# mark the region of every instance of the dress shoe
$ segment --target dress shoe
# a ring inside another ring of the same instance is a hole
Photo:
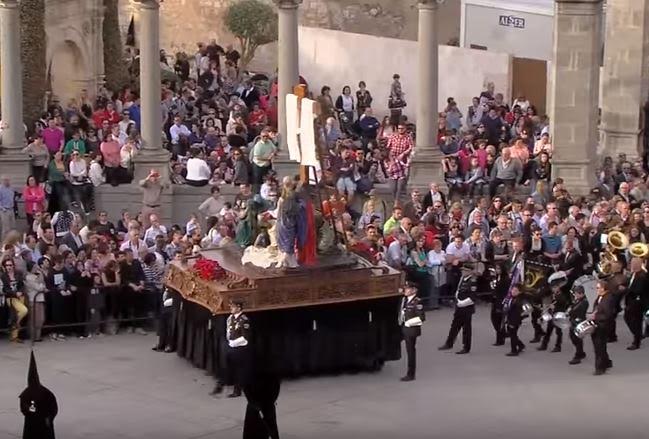
[[[521,352],[526,349],[526,345],[521,343],[518,347],[518,351]]]
[[[594,370],[596,371],[592,374],[596,376],[603,375],[605,372],[605,370]]]
[[[541,337],[534,337],[531,341],[530,339],[530,343],[532,343],[532,344],[541,342]]]
[[[580,353],[582,354],[577,354],[576,353],[575,358],[582,360],[586,358],[586,354],[584,353]]]
[[[227,395],[228,398],[236,398],[241,396],[242,394],[241,390],[239,389],[235,389],[233,392]]]
[[[570,366],[571,365],[581,364],[579,363],[581,363],[581,359],[580,359],[577,357],[576,357],[569,361]]]
[[[614,343],[618,341],[618,337],[617,336],[613,336],[608,339],[608,343]]]
[[[152,349],[153,351],[158,352],[162,352],[164,349],[162,347],[154,346]]]
[[[509,357],[514,357],[519,355],[519,353],[517,352],[509,352],[505,355]]]
[[[452,346],[447,345],[443,345],[439,347],[438,348],[439,351],[443,351],[452,349]]]
[[[416,379],[412,376],[407,375],[405,376],[400,378],[400,381],[405,382],[413,381]]]
[[[456,352],[456,354],[460,355],[467,354],[470,352],[470,351],[464,348],[461,350]]]
[[[214,389],[210,392],[210,395],[217,395],[223,392],[223,385],[221,384],[217,384]]]
[[[561,348],[560,346],[556,346],[550,351],[553,353],[561,352]]]
[[[639,345],[635,344],[632,344],[626,348],[627,350],[631,351],[639,349]]]
[[[547,346],[542,345],[536,348],[538,349],[536,350],[541,351],[545,351],[547,350]]]
[[[502,342],[498,341],[494,343],[493,342],[492,346],[502,346],[506,343],[504,341]]]

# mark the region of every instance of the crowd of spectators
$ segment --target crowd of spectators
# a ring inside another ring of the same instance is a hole
[[[208,247],[235,244],[244,247],[257,243],[260,224],[272,217],[282,191],[272,167],[278,151],[276,79],[239,71],[237,51],[212,44],[200,44],[193,61],[180,53],[172,66],[163,52],[160,66],[174,72],[178,80],[165,80],[162,85],[163,145],[171,151],[170,183],[211,187],[211,194],[182,225],[161,224],[159,195],[165,186],[157,169],[137,183],[145,193],[141,210],[110,219],[105,211],[93,212],[93,188],[102,184],[116,185],[132,181],[134,160],[140,148],[140,107],[138,93],[128,87],[114,93],[104,90],[92,102],[85,92],[63,108],[54,98],[24,150],[31,160],[31,175],[22,189],[13,188],[6,177],[0,186],[0,220],[3,242],[0,324],[12,327],[11,340],[20,341],[27,315],[36,329],[32,336],[40,341],[42,324],[73,324],[49,332],[50,339],[61,340],[70,334],[86,337],[128,329],[146,333],[140,320],[119,324],[119,318],[152,317],[165,308],[162,279],[169,262]],[[588,197],[573,197],[561,179],[551,177],[553,147],[546,120],[524,96],[518,96],[511,106],[490,86],[475,98],[464,116],[452,97],[439,118],[438,146],[443,156],[444,181],[433,181],[427,191],[407,190],[411,161],[415,153],[416,128],[404,113],[407,106],[398,75],[394,75],[388,103],[376,103],[364,81],[354,93],[346,86],[335,99],[326,85],[315,99],[320,103],[324,198],[322,212],[345,247],[378,264],[383,263],[402,270],[417,284],[427,307],[434,310],[455,291],[463,263],[480,261],[494,268],[519,253],[570,272],[572,278],[595,268],[603,245],[601,236],[612,223],[621,225],[634,243],[649,238],[649,192],[642,162],[629,163],[624,156],[604,159],[598,174],[598,184]],[[27,228],[16,227],[16,192],[23,197]],[[240,188],[234,199],[227,199],[219,193],[224,184]],[[378,120],[373,108],[388,114]]]

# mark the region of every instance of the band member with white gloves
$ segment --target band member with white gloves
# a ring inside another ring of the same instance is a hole
[[[407,374],[400,379],[405,382],[415,380],[416,372],[416,343],[417,337],[421,335],[421,328],[422,324],[425,319],[425,314],[420,300],[416,295],[417,289],[414,283],[406,283],[405,287],[403,291],[404,296],[402,300],[399,316],[399,320],[405,345],[407,357]]]
[[[551,299],[552,301],[550,306],[546,311],[553,315],[558,312],[566,312],[569,306],[569,300],[564,296],[563,288],[567,281],[567,276],[565,272],[559,271],[550,275],[548,281],[552,295]],[[563,336],[563,332],[560,327],[556,326],[553,319],[552,319],[547,322],[546,329],[541,344],[536,350],[542,351],[546,351],[553,331],[556,331],[556,339],[555,346],[552,352],[561,352],[561,348]]]
[[[477,277],[481,274],[479,271],[482,264],[476,263],[475,268],[466,266],[462,266],[462,275],[455,294],[455,311],[447,339],[444,345],[440,346],[438,350],[451,350],[458,334],[462,330],[463,349],[455,353],[458,354],[465,354],[469,353],[471,348],[472,328],[472,316],[475,312],[475,308],[477,288]]]
[[[249,344],[251,328],[249,319],[243,312],[243,302],[233,300],[230,304],[230,309],[231,313],[226,322],[226,337],[228,345],[226,356],[227,371],[230,379],[233,385],[233,392],[227,396],[233,398],[241,396],[242,392],[242,388],[249,376],[249,372],[251,364]],[[220,379],[211,394],[215,395],[222,393],[224,384]]]
[[[570,338],[576,350],[574,357],[569,362],[570,365],[580,364],[582,359],[586,358],[586,355],[583,349],[583,339],[577,336],[574,331],[578,324],[586,320],[586,315],[590,304],[585,296],[584,286],[578,285],[572,289],[573,301],[569,311],[569,316],[571,324],[570,333]]]

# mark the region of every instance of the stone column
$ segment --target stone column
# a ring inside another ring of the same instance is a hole
[[[413,159],[409,184],[414,187],[427,187],[430,182],[440,178],[440,155],[437,145],[438,119],[438,50],[437,27],[437,8],[446,0],[418,0],[418,71],[416,120],[417,128],[416,151]]]
[[[626,153],[628,158],[632,159],[642,152],[641,119],[643,115],[642,109],[649,95],[649,0],[609,0],[606,9],[606,41],[604,57],[603,86],[601,128],[602,136],[602,151],[604,155],[614,156],[620,153]]]
[[[293,92],[293,87],[299,84],[299,56],[298,33],[298,7],[302,0],[274,0],[278,8],[278,126],[280,137],[280,151],[274,166],[280,175],[293,174],[297,172],[297,163],[288,162],[288,150],[286,142],[286,135],[287,131],[285,113],[286,113],[285,96]]]
[[[599,75],[601,52],[602,0],[555,0],[553,63],[552,67],[553,103],[550,114],[551,135],[555,149],[552,178],[562,177],[571,192],[578,195],[587,193],[595,184],[595,169],[597,165]]]
[[[0,52],[1,98],[2,122],[3,127],[2,136],[2,152],[0,156],[0,173],[9,176],[15,184],[23,185],[28,171],[28,158],[20,152],[25,143],[25,134],[23,118],[22,83],[21,38],[20,8],[17,0],[0,0],[0,36],[1,48]]]
[[[168,173],[169,153],[162,148],[161,84],[161,74],[159,58],[160,45],[159,40],[159,0],[138,0],[140,22],[140,87],[141,109],[141,127],[142,149],[136,157],[135,176],[136,181],[146,176],[151,168],[157,168],[164,178]]]

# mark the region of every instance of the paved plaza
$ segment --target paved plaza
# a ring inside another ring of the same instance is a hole
[[[404,371],[404,361],[388,363],[380,373],[306,378],[284,383],[278,405],[280,430],[284,439],[482,438],[514,438],[537,439],[557,438],[622,439],[647,438],[649,423],[647,412],[647,390],[649,386],[649,346],[634,352],[624,350],[630,339],[626,326],[619,320],[620,342],[608,346],[615,365],[609,376],[592,377],[592,346],[588,342],[586,363],[578,366],[567,365],[573,351],[570,342],[564,343],[563,353],[537,352],[533,345],[519,358],[505,358],[506,349],[492,347],[492,332],[488,318],[488,308],[479,308],[474,324],[474,349],[468,357],[436,350],[445,337],[451,317],[450,310],[429,313],[423,336],[419,340],[419,368],[417,382],[401,383],[398,379]],[[245,399],[212,398],[208,394],[213,384],[212,379],[176,355],[151,352],[154,336],[119,335],[90,341],[45,342],[37,346],[37,358],[42,382],[56,393],[61,409],[55,422],[58,439],[240,439]],[[29,346],[17,347],[1,341],[0,349],[0,439],[18,438],[23,419],[18,410],[18,395],[25,386]],[[528,325],[523,332],[523,341],[529,341],[531,329]]]

